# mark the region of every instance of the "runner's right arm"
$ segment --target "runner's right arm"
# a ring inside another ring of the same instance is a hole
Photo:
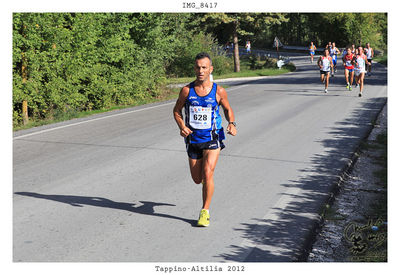
[[[184,108],[186,100],[188,96],[189,92],[189,88],[190,87],[186,86],[181,89],[181,90],[178,98],[173,110],[173,115],[176,122],[180,130],[180,134],[182,137],[186,137],[190,135],[192,132],[185,124],[183,117],[182,110]]]
[[[321,56],[320,56],[317,62],[317,66],[318,65],[320,69],[322,69],[321,60]]]

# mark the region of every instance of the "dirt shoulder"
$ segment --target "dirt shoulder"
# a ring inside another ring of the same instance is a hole
[[[312,262],[387,262],[387,104],[382,110],[375,123],[374,127],[367,140],[362,143],[356,157],[355,163],[345,176],[345,180],[340,185],[337,193],[334,197],[334,201],[326,205],[323,214],[323,223],[316,237],[307,261]]]

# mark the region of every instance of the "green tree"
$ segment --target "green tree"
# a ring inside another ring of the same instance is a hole
[[[254,35],[254,32],[270,26],[276,24],[280,24],[287,21],[285,14],[277,13],[208,13],[210,14],[205,14],[201,20],[206,23],[210,26],[215,27],[222,24],[226,25],[226,30],[230,32],[234,45],[234,68],[235,72],[240,72],[239,46],[238,44],[239,40],[239,35],[246,36],[250,37]]]
[[[317,45],[322,46],[326,45],[329,41],[334,42],[338,45],[343,47],[353,43],[365,45],[366,42],[370,42],[375,47],[386,47],[387,35],[387,14],[383,13],[290,13],[287,15],[289,20],[279,25],[275,25],[271,26],[269,31],[266,32],[266,36],[277,33],[281,40],[285,44],[309,46],[310,41],[314,41]]]

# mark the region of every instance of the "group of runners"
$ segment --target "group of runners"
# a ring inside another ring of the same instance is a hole
[[[369,43],[367,43],[365,49],[361,46],[356,48],[354,43],[343,51],[342,58],[344,69],[344,73],[346,81],[346,88],[350,91],[352,91],[352,87],[355,79],[356,87],[360,87],[359,96],[360,98],[362,96],[364,87],[364,80],[365,74],[371,75],[372,61],[374,54],[374,52]],[[339,49],[336,47],[335,42],[329,42],[325,48],[322,55],[318,58],[317,64],[320,70],[320,79],[325,87],[324,92],[328,93],[329,80],[330,76],[334,77],[335,73],[337,73],[337,65],[338,57],[341,53]],[[314,63],[314,56],[317,48],[312,41],[309,48],[311,63]]]

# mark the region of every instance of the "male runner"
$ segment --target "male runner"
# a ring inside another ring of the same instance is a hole
[[[356,49],[355,44],[352,44],[351,47],[351,52],[352,54],[356,54]]]
[[[344,70],[346,82],[347,84],[346,88],[350,91],[352,91],[352,87],[354,78],[354,63],[353,65],[354,60],[354,56],[351,51],[351,48],[347,48],[346,54],[342,58],[345,70]],[[350,83],[349,80],[349,75],[350,77]]]
[[[329,55],[329,51],[330,52],[328,48],[326,48],[322,56],[320,56],[317,63],[320,69],[320,78],[322,83],[325,83],[325,88],[324,92],[327,93],[328,93],[329,80],[330,72],[331,68],[333,68],[333,64],[331,56]]]
[[[251,53],[251,45],[250,41],[247,41],[246,44],[245,48],[246,46],[246,53],[249,54]]]
[[[366,44],[365,53],[367,57],[368,62],[370,63],[369,65],[367,64],[368,77],[369,76],[371,75],[372,62],[372,58],[374,57],[374,52],[372,48],[370,47],[370,43],[368,43]]]
[[[358,55],[354,57],[355,69],[356,82],[359,84],[360,88],[359,97],[361,97],[363,92],[364,84],[365,68],[366,64],[370,64],[369,63],[366,56],[363,51],[363,48],[360,46],[358,49]]]
[[[311,44],[309,48],[310,57],[311,59],[311,63],[313,63],[313,59],[315,54],[316,48],[316,47],[313,43],[312,41]]]
[[[338,72],[337,71],[336,64],[337,66],[337,55],[341,53],[340,52],[338,48],[336,48],[335,43],[336,42],[332,42],[332,45],[330,49],[330,55],[332,58],[333,66],[332,77],[334,77],[334,73]]]
[[[236,136],[236,125],[233,111],[229,103],[226,90],[222,87],[210,81],[210,75],[213,70],[212,62],[210,56],[206,53],[201,53],[196,56],[194,69],[196,74],[196,80],[188,85],[182,88],[173,111],[174,118],[180,130],[180,134],[185,140],[189,162],[190,170],[193,181],[197,184],[203,183],[202,192],[203,204],[197,225],[203,227],[209,226],[209,209],[214,190],[214,183],[213,176],[220,152],[225,147],[222,141],[225,137],[222,125],[222,119],[219,113],[219,106],[223,106],[225,117],[228,121],[227,132],[233,136]],[[185,110],[185,119],[182,112],[183,107]]]
[[[330,51],[332,47],[332,42],[328,42],[328,43],[325,48],[329,49]]]

